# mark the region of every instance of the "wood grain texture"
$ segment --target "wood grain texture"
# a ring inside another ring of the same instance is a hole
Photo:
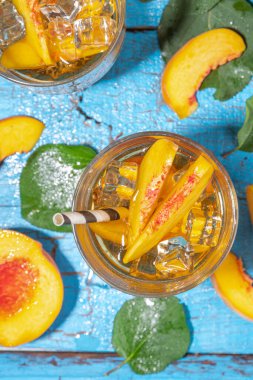
[[[0,354],[0,371],[2,380],[21,378],[32,380],[38,379],[42,380],[93,379],[99,380],[106,379],[104,374],[121,363],[122,359],[113,354],[102,354],[62,353],[58,354],[44,353],[29,353],[25,354],[19,353],[13,354]],[[197,380],[217,380],[224,379],[233,380],[252,379],[253,375],[253,355],[213,355],[189,355],[167,367],[165,371],[156,375],[138,376],[131,371],[128,365],[125,365],[119,370],[110,375],[108,379],[114,380],[127,379],[140,379],[151,380],[155,378],[161,380],[165,379],[178,380],[192,379]]]
[[[161,0],[142,3],[137,0],[128,0],[127,21],[128,30],[123,48],[118,60],[108,75],[98,83],[80,94],[62,95],[39,94],[16,86],[0,78],[0,118],[18,114],[32,115],[44,121],[46,128],[37,146],[47,143],[89,144],[100,150],[117,137],[141,131],[160,130],[175,132],[191,138],[211,150],[227,169],[235,185],[240,201],[240,220],[238,233],[233,250],[244,259],[248,271],[253,275],[253,237],[245,197],[245,186],[253,181],[253,154],[237,152],[224,159],[222,154],[235,148],[237,129],[242,125],[245,115],[245,101],[253,92],[253,83],[233,99],[223,103],[213,100],[211,89],[198,94],[200,106],[196,113],[186,120],[180,121],[162,102],[160,90],[160,79],[163,66],[158,47],[156,30],[151,30],[157,26],[165,1]],[[18,353],[0,353],[0,379],[22,378],[35,379],[103,378],[103,374],[121,360],[113,356],[87,358],[82,352],[112,351],[111,334],[114,315],[128,296],[111,288],[95,276],[90,285],[86,282],[89,270],[79,254],[71,234],[60,234],[44,230],[39,230],[22,219],[20,213],[19,188],[19,176],[29,154],[17,154],[5,160],[0,169],[0,226],[22,231],[41,241],[44,247],[55,259],[63,275],[65,290],[64,307],[57,321],[45,335],[36,341],[20,348]],[[241,318],[227,308],[214,291],[212,283],[208,280],[197,288],[183,294],[179,297],[186,305],[190,316],[193,335],[189,356],[169,368],[164,373],[151,377],[156,379],[170,378],[174,380],[189,378],[196,380],[225,378],[231,380],[253,377],[252,368],[252,356],[235,356],[231,354],[253,354],[253,324]],[[113,375],[113,379],[122,378],[136,379],[126,365],[121,371]],[[69,356],[62,354],[53,355],[51,351],[69,351]],[[35,355],[29,351],[49,352]],[[202,356],[193,356],[198,352]]]

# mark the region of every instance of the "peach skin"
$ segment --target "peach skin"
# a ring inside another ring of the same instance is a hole
[[[230,308],[241,316],[253,322],[253,290],[252,286],[253,280],[245,272],[243,266],[242,260],[232,253],[230,253],[221,265],[216,271],[212,277],[212,281],[215,288],[218,293],[223,300]]]

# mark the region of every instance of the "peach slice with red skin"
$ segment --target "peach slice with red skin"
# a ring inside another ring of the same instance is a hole
[[[248,206],[250,216],[252,224],[253,224],[253,185],[249,185],[246,190],[246,194]]]
[[[212,277],[212,281],[215,288],[218,293],[223,300],[230,308],[241,316],[253,322],[253,288],[252,286],[253,280],[250,276],[246,274],[244,269],[242,260],[232,253],[229,253],[225,260],[215,272]]]
[[[22,234],[15,231],[5,230],[0,230],[0,345],[8,347],[11,347],[26,343],[38,338],[50,327],[60,312],[63,300],[63,285],[61,276],[55,264],[51,258],[43,249],[40,243]]]
[[[15,116],[0,120],[0,161],[9,156],[17,152],[21,153],[30,151],[34,146],[37,142],[41,135],[45,126],[42,122],[37,119],[27,116]]]
[[[130,246],[125,255],[123,260],[125,264],[139,258],[159,243],[183,218],[191,209],[202,193],[210,181],[214,171],[213,165],[208,160],[201,155],[189,168],[168,195],[161,203],[156,210],[147,224],[145,228],[136,241]]]
[[[158,203],[163,186],[172,166],[178,147],[177,145],[167,139],[159,139],[149,148],[142,161],[138,171],[137,181],[135,191],[130,203],[129,214],[129,233],[128,244],[131,246],[143,230]]]
[[[163,98],[168,106],[177,113],[181,119],[188,117],[197,109],[198,105],[195,93],[200,87],[205,77],[209,74],[211,70],[215,70],[219,66],[224,64],[236,58],[240,57],[246,48],[245,42],[239,34],[232,30],[223,28],[208,31],[199,35],[188,42],[170,59],[166,66],[162,77],[161,86]]]

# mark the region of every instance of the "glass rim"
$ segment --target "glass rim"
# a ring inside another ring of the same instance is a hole
[[[103,53],[92,63],[87,67],[84,65],[82,69],[67,78],[58,81],[52,80],[46,81],[37,79],[23,73],[17,70],[9,69],[6,68],[0,64],[0,76],[7,80],[20,85],[25,86],[36,88],[47,88],[58,87],[70,84],[75,81],[88,75],[100,65],[112,52],[116,46],[118,41],[125,26],[125,0],[118,0],[120,4],[120,10],[119,14],[118,27],[114,38],[108,49]]]
[[[83,179],[93,166],[107,153],[112,149],[130,140],[140,137],[144,137],[161,136],[175,138],[190,146],[202,151],[212,160],[222,174],[228,186],[232,205],[233,225],[229,240],[227,241],[226,246],[222,255],[215,263],[215,264],[202,270],[198,270],[199,274],[192,283],[189,284],[178,291],[170,291],[167,293],[145,293],[131,292],[127,291],[122,287],[117,286],[114,282],[109,279],[104,277],[99,271],[90,264],[80,243],[75,225],[73,228],[73,232],[76,243],[81,255],[93,272],[113,287],[125,293],[139,296],[158,297],[165,297],[187,291],[197,286],[213,274],[223,261],[229,252],[232,246],[236,236],[238,225],[238,198],[232,181],[227,171],[224,167],[211,151],[204,147],[200,144],[189,138],[175,133],[164,131],[149,131],[147,132],[140,132],[126,136],[108,145],[94,158],[84,170],[77,184],[74,194],[72,205],[72,211],[75,211],[76,201],[83,184]],[[185,281],[183,279],[191,276],[185,276],[168,279],[153,280],[130,276],[126,273],[120,272],[121,277],[135,282],[141,284],[172,284]],[[113,267],[113,263],[109,265],[117,272],[117,268]],[[218,249],[219,243],[218,243],[214,250]]]

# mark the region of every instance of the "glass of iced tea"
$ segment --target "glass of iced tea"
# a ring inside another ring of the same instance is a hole
[[[74,232],[77,244],[83,257],[95,273],[112,286],[124,292],[144,296],[167,296],[185,291],[196,286],[212,274],[229,252],[236,234],[238,218],[238,205],[234,187],[225,169],[208,150],[189,139],[175,134],[164,132],[147,132],[129,136],[110,145],[99,154],[84,172],[77,186],[73,204],[73,211],[113,207],[118,209],[121,219],[115,221],[74,226]]]
[[[71,92],[89,87],[105,75],[109,70],[118,56],[125,34],[125,0],[1,0],[0,5],[0,16],[1,20],[0,31],[0,75],[19,84],[48,89],[52,87],[54,92]]]

